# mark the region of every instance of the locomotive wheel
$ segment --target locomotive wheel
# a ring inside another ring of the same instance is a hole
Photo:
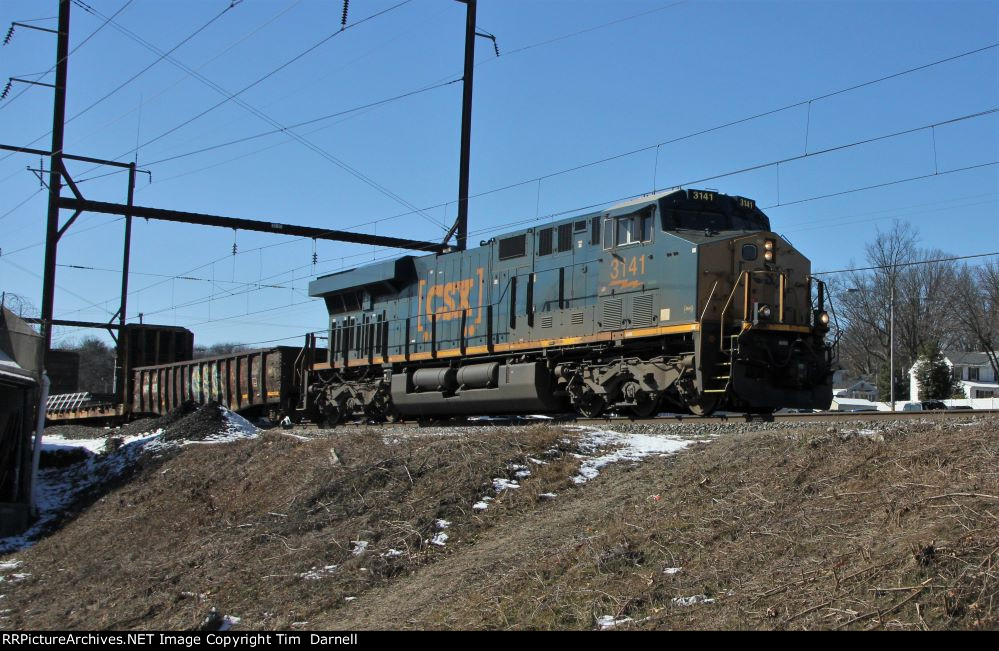
[[[320,424],[325,428],[334,428],[342,421],[344,413],[344,406],[339,402],[324,402],[321,407]]]
[[[720,397],[715,395],[709,396],[703,394],[698,396],[696,400],[687,400],[686,405],[692,414],[699,416],[708,416],[716,410],[720,402]]]
[[[580,415],[587,418],[595,418],[600,416],[603,412],[606,406],[605,400],[599,396],[591,396],[590,398],[573,406]]]
[[[331,407],[324,411],[321,421],[322,427],[331,429],[336,427],[340,422],[342,418],[342,412],[335,407]]]
[[[633,418],[644,419],[654,417],[658,410],[660,402],[660,394],[641,393],[637,400],[637,404],[630,409]]]

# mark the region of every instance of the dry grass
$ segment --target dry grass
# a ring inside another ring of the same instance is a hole
[[[211,607],[240,616],[248,627],[282,628],[339,610],[354,596],[444,557],[493,519],[529,506],[539,493],[565,485],[578,462],[559,451],[564,436],[556,430],[539,427],[485,436],[385,441],[373,432],[306,441],[271,432],[257,440],[226,445],[190,446],[156,464],[148,459],[137,479],[103,497],[63,529],[17,557],[33,577],[7,589],[4,606],[12,611],[5,625],[12,628],[195,628]],[[552,463],[517,490],[497,498],[486,517],[473,516],[470,506],[487,491],[493,477],[511,477],[509,463],[523,463],[527,455],[546,455]],[[449,545],[443,549],[426,543],[436,531],[435,519],[451,520]],[[316,581],[301,574],[330,565],[339,567]],[[369,542],[365,553],[354,556],[352,540]],[[390,547],[405,552],[399,557],[381,557]]]
[[[246,628],[594,628],[599,616],[633,619],[622,628],[996,628],[999,624],[999,422],[995,418],[970,424],[909,423],[877,440],[826,432],[824,427],[723,438],[677,455],[609,467],[591,483],[575,488],[569,479],[578,466],[561,431],[543,427],[450,437],[385,441],[372,432],[305,442],[278,434],[227,446],[191,446],[104,497],[64,529],[18,556],[31,579],[3,587],[10,628],[194,628],[211,607],[241,617]],[[506,491],[483,514],[470,510],[494,477],[511,476],[509,464],[548,454],[520,490]],[[452,522],[444,549],[428,544],[439,517]],[[316,581],[300,575],[328,564],[339,567]],[[715,601],[683,607],[673,600],[696,595]],[[367,540],[367,552],[353,556],[350,541]],[[541,492],[559,493],[555,501],[538,500]],[[390,548],[405,552],[399,557],[381,557]]]
[[[768,433],[720,440],[694,451],[604,476],[572,504],[510,525],[524,550],[502,562],[503,571],[435,598],[430,584],[445,583],[450,566],[429,567],[418,590],[428,597],[429,608],[407,613],[409,627],[591,629],[600,616],[634,620],[621,626],[647,628],[813,628],[904,629],[995,628],[999,623],[999,436],[995,420],[970,427],[915,425],[906,433],[887,434],[884,442],[817,432],[805,434]],[[357,623],[371,627],[387,616],[378,602],[361,605]],[[697,595],[714,602],[690,605],[675,601]],[[386,594],[383,599],[397,609],[399,599]],[[476,550],[503,555],[502,548]],[[683,568],[676,574],[665,573],[666,568]]]

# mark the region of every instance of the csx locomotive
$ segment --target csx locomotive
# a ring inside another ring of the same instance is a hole
[[[833,349],[825,340],[829,324],[823,283],[810,275],[810,261],[770,228],[769,219],[752,200],[707,190],[679,189],[624,202],[609,209],[503,235],[464,251],[404,257],[320,277],[309,285],[310,296],[323,297],[329,313],[328,362],[314,367],[307,402],[330,424],[346,418],[423,418],[483,414],[578,413],[588,417],[611,411],[644,418],[664,410],[705,415],[719,409],[765,414],[780,408],[829,408]]]

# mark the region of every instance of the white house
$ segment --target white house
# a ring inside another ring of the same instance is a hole
[[[950,369],[955,379],[959,381],[962,390],[967,398],[974,399],[999,398],[999,383],[986,353],[976,352],[949,351],[943,353],[944,360]],[[915,365],[909,370],[910,380],[910,401],[919,401],[919,386],[915,377]]]
[[[862,378],[853,377],[844,369],[839,369],[834,372],[833,377],[833,396],[837,398],[857,399],[869,401],[877,401],[878,397],[878,389],[876,385]]]

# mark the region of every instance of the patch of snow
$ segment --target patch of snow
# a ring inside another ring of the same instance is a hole
[[[448,528],[451,524],[451,522],[443,519],[437,519],[434,524],[437,529],[442,530]]]
[[[358,556],[364,553],[369,543],[363,540],[361,541],[351,541],[352,546],[353,544],[352,553],[354,556]]]
[[[33,575],[29,573],[15,573],[13,574],[0,576],[0,583],[7,581],[8,577],[12,582],[20,582],[29,578]]]
[[[480,511],[478,512],[485,511],[488,507],[488,503],[484,501],[478,501],[472,505],[473,511]]]
[[[299,574],[298,576],[307,580],[319,580],[334,573],[338,566],[336,565],[326,565],[321,568],[317,566],[313,566],[310,570]]]
[[[626,617],[620,619],[616,619],[611,615],[602,615],[597,620],[597,625],[601,630],[605,630],[616,627],[616,626],[633,621],[632,618]]]
[[[547,462],[531,457],[527,457],[527,461],[536,465],[548,465]]]
[[[39,516],[32,527],[20,535],[0,539],[0,554],[12,553],[29,547],[84,493],[103,483],[113,481],[124,474],[144,452],[165,447],[159,437],[162,429],[124,438],[120,447],[109,454],[92,454],[82,461],[65,467],[40,469],[37,476],[37,504]],[[88,441],[43,435],[43,450],[70,447],[89,449],[88,445],[74,445]],[[105,446],[102,439],[101,450]]]
[[[439,532],[430,540],[430,544],[441,547],[445,546],[446,542],[449,538],[448,534],[443,532]]]
[[[295,434],[288,432],[282,432],[282,435],[288,437],[298,440],[303,441],[310,441],[311,439],[307,437]]]
[[[99,454],[104,451],[108,438],[82,439],[71,439],[55,434],[43,434],[42,445],[43,452],[56,452],[61,449],[70,448],[82,448],[93,454]]]
[[[242,618],[228,615],[223,616],[223,622],[217,631],[227,631],[231,629],[235,625],[239,624]]]
[[[579,474],[572,479],[575,484],[584,484],[599,475],[600,469],[609,464],[624,461],[637,462],[649,456],[664,456],[678,452],[691,445],[693,441],[671,436],[657,436],[633,433],[622,433],[591,427],[580,427],[585,435],[578,444],[579,448],[591,455],[604,448],[615,447],[613,451],[594,457],[587,457],[581,465]]]
[[[664,568],[663,573],[667,575],[674,575],[680,572],[683,569],[680,567],[667,567],[669,568]]]
[[[677,597],[672,599],[672,605],[680,607],[687,607],[699,604],[710,604],[715,602],[715,599],[706,597],[706,595],[700,594],[686,597]]]
[[[12,559],[11,560],[0,562],[0,571],[8,571],[16,569],[23,565],[23,561]]]
[[[558,496],[557,495],[556,493],[547,492],[549,493],[544,493],[537,495],[541,499],[554,499]]]
[[[348,596],[344,598],[346,602],[351,602],[357,599],[357,597],[353,596]]]
[[[884,438],[883,434],[876,430],[872,429],[858,429],[856,430],[846,430],[839,434],[840,440],[848,440],[855,437],[866,439],[877,442],[884,442]]]
[[[386,552],[381,554],[381,557],[386,558],[394,558],[402,556],[406,553],[402,550],[398,550],[391,548]]]
[[[494,478],[492,481],[494,491],[498,493],[508,489],[520,489],[520,484],[516,481],[509,480],[505,478]]]

